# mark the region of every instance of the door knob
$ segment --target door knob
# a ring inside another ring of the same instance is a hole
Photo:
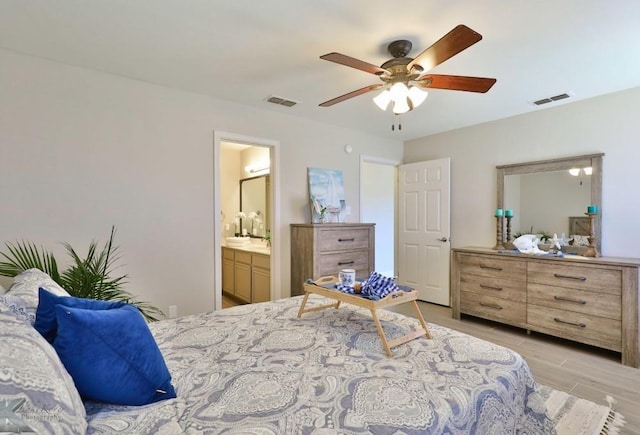
[[[444,237],[441,238],[436,240],[443,242],[447,242],[448,240],[448,238]]]

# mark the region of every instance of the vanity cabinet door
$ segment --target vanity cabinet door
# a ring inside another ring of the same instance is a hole
[[[252,257],[252,303],[261,302],[265,302],[270,300],[270,257],[265,255],[253,254]]]
[[[257,268],[253,268],[252,272],[253,288],[253,303],[261,302],[265,302],[270,300],[270,271],[265,269]]]
[[[245,302],[251,302],[251,254],[246,252],[236,251],[235,258],[235,282],[236,286],[235,291],[235,296]]]
[[[222,248],[223,255],[222,268],[222,288],[223,292],[233,295],[235,295],[235,268],[234,251],[226,248]]]

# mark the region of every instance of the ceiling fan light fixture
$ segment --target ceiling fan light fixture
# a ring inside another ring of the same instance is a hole
[[[407,98],[409,91],[405,83],[400,82],[396,82],[391,86],[390,90],[391,99],[397,104],[398,102]]]
[[[388,106],[391,101],[391,95],[390,91],[385,89],[377,96],[373,98],[374,103],[382,110],[385,112]]]
[[[403,98],[405,99],[401,99],[394,102],[393,111],[396,114],[402,114],[407,112],[412,109],[411,108],[408,103],[407,98]]]
[[[578,176],[580,172],[580,169],[578,168],[571,168],[570,170],[569,168],[569,173],[573,176]]]
[[[428,92],[413,85],[408,92],[408,96],[411,100],[414,108],[415,108],[422,104],[428,96]]]
[[[585,174],[588,175],[592,175],[592,167],[587,167],[583,168]]]
[[[381,110],[386,111],[390,102],[393,102],[393,112],[396,114],[403,114],[417,107],[424,102],[428,95],[428,92],[415,86],[408,87],[404,82],[395,82],[389,90],[384,90],[377,96],[372,99]]]

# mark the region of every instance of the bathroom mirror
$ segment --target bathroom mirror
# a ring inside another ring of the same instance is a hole
[[[600,253],[601,241],[602,167],[603,154],[588,155],[497,166],[497,208],[514,210],[514,216],[511,223],[512,242],[516,235],[531,232],[553,236],[555,232],[559,238],[563,232],[567,237],[578,235],[569,251],[580,253],[587,248],[579,249],[578,245],[586,240],[589,230],[589,219],[585,214],[588,205],[597,205],[600,211],[593,219],[596,250]]]
[[[263,175],[255,177],[240,179],[240,211],[244,212],[247,218],[242,219],[242,229],[246,231],[246,234],[252,237],[264,237],[269,230],[270,214],[270,182],[269,175]]]

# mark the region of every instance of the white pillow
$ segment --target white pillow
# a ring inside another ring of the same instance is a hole
[[[36,433],[47,434],[74,434],[85,433],[87,429],[86,414],[83,403],[72,379],[66,370],[52,346],[31,326],[15,317],[8,308],[0,304],[0,349],[2,349],[0,369],[0,402],[11,404],[13,414],[21,421],[10,420],[4,424],[15,425],[9,427],[9,432],[17,432],[15,424],[25,424]]]
[[[12,284],[5,294],[0,295],[0,304],[6,305],[14,315],[20,319],[28,322],[33,325],[38,304],[39,286],[58,296],[70,296],[68,292],[61,287],[47,274],[38,269],[29,269],[16,276]]]

